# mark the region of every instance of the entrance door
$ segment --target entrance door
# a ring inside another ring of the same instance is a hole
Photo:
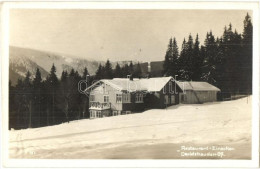
[[[90,117],[92,118],[96,118],[96,110],[91,110],[90,113]]]
[[[171,104],[175,104],[175,95],[171,95]]]
[[[164,104],[167,104],[165,105],[169,104],[168,97],[168,95],[165,95],[164,98]]]

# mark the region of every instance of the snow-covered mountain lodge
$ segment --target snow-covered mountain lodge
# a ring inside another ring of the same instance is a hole
[[[177,81],[172,77],[164,77],[146,78],[136,79],[129,76],[128,78],[124,78],[104,79],[100,80],[87,88],[85,92],[89,94],[89,104],[90,118],[99,118],[109,116],[113,116],[132,113],[141,112],[147,109],[158,109],[167,108],[168,106],[175,105],[181,103],[200,103],[216,101],[217,99],[217,94],[220,90],[214,86],[206,82],[181,82]]]

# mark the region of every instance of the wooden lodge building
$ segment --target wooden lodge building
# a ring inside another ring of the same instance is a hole
[[[189,83],[193,84],[195,82],[181,82],[175,81],[175,79],[171,77],[163,77],[149,78],[135,79],[128,77],[130,78],[122,78],[106,79],[100,80],[89,87],[85,91],[89,96],[89,106],[90,118],[97,118],[127,114],[139,112],[149,109],[160,109],[165,108],[169,106],[174,105],[181,103],[199,103],[211,101],[216,101],[216,92],[218,92],[217,88],[205,82],[197,82],[205,85],[192,85],[193,89],[185,83]],[[200,90],[196,90],[198,86],[206,88],[198,93],[195,97],[199,97],[199,101],[196,102],[194,97],[194,91],[196,92]],[[188,95],[185,95],[185,90],[188,89]],[[213,88],[217,90],[209,90]],[[206,93],[210,91],[210,94]]]
[[[180,103],[187,104],[199,104],[207,102],[212,102],[217,101],[217,93],[220,92],[220,89],[206,82],[192,82],[194,81],[188,82],[187,81],[181,82],[177,81],[178,86],[182,89],[182,91],[184,92],[180,93],[179,97]]]

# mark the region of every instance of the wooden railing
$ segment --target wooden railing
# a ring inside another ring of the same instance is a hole
[[[90,102],[90,109],[110,109],[111,107],[111,103],[106,103],[94,102]]]

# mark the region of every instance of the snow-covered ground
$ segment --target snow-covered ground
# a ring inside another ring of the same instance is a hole
[[[116,116],[92,120],[87,119],[83,120],[75,121],[54,126],[23,130],[9,131],[9,150],[10,158],[53,158],[57,159],[70,158],[82,158],[86,159],[91,158],[106,158],[110,159],[117,158],[128,158],[132,159],[139,158],[145,159],[184,158],[199,158],[197,157],[185,157],[180,154],[181,146],[203,147],[208,146],[229,146],[235,150],[225,152],[225,158],[247,159],[251,157],[251,97],[232,101],[219,102],[196,105],[182,105],[172,106],[166,109],[155,109],[136,114]]]

